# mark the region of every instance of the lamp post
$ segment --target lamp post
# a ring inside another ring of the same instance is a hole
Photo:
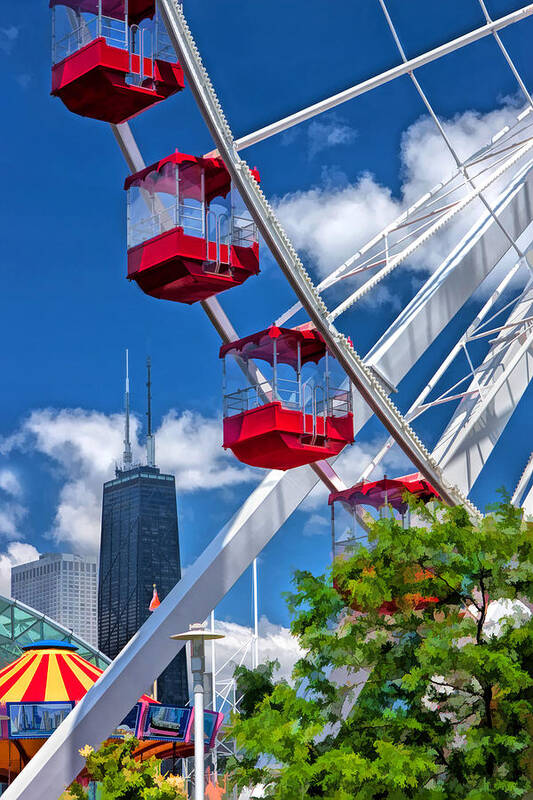
[[[205,623],[197,623],[190,625],[189,631],[170,636],[172,640],[191,641],[191,668],[193,679],[194,735],[194,765],[195,783],[194,800],[204,800],[205,793],[204,760],[205,747],[204,742],[204,688],[205,658],[205,641],[224,638],[224,634],[217,633],[206,629]]]

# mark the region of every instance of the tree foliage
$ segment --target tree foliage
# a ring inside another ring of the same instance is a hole
[[[187,800],[183,780],[180,776],[161,774],[161,761],[153,757],[143,761],[134,758],[133,753],[140,744],[135,738],[128,736],[123,739],[105,743],[97,752],[88,745],[79,751],[86,759],[86,773],[89,780],[98,782],[101,788],[101,800]],[[60,800],[88,800],[89,794],[80,783],[74,783]]]
[[[272,668],[258,675],[240,669],[245,712],[233,719],[233,729],[241,754],[232,764],[234,782],[240,787],[264,784],[267,797],[286,800],[317,797],[338,800],[497,800],[527,797],[532,788],[533,678],[533,624],[527,605],[533,598],[533,525],[505,500],[475,525],[462,508],[416,506],[420,526],[404,530],[396,520],[384,519],[371,523],[367,546],[358,546],[347,560],[337,560],[327,577],[298,571],[294,578],[295,590],[287,599],[293,616],[292,629],[306,655],[294,666],[293,685],[272,679]]]

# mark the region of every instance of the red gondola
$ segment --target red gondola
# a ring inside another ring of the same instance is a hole
[[[362,481],[347,489],[329,494],[329,499],[332,515],[332,533],[334,545],[334,557],[344,557],[359,540],[366,539],[366,535],[356,536],[357,527],[356,508],[361,505],[372,507],[382,513],[392,509],[401,515],[403,525],[405,522],[405,516],[408,511],[408,504],[405,498],[406,493],[426,503],[440,498],[438,492],[419,472],[392,479],[386,477],[376,481]],[[421,610],[439,601],[436,597],[424,596],[419,593],[413,593],[403,598],[417,610]],[[382,615],[395,613],[399,608],[398,600],[383,603],[379,610]],[[409,582],[419,582],[431,577],[431,572],[419,569],[409,576]],[[335,512],[336,505],[341,511],[340,515]],[[345,511],[351,516],[348,522]],[[339,532],[343,538],[337,539]]]
[[[154,0],[49,0],[52,11],[53,51],[52,94],[59,97],[69,110],[80,115],[115,124],[123,122],[147,108],[184,88],[183,70],[176,61],[174,52],[156,13]]]
[[[256,227],[233,187],[228,172],[221,158],[201,158],[177,152],[127,178],[124,187],[128,192],[128,279],[135,280],[145,293],[157,298],[191,304],[239,285],[259,271],[259,247]]]
[[[353,508],[358,505],[370,506],[378,510],[389,505],[403,516],[409,507],[404,497],[406,492],[416,498],[421,500],[425,503],[433,499],[438,499],[439,495],[432,485],[418,473],[414,473],[393,479],[386,477],[376,481],[362,481],[348,489],[330,494],[329,499],[329,504],[339,501],[347,504]]]
[[[224,448],[230,449],[241,462],[257,467],[286,470],[338,455],[345,446],[353,441],[353,419],[350,387],[346,390],[333,388],[330,381],[328,352],[324,340],[319,332],[309,327],[294,329],[273,327],[223,346],[220,351],[221,358],[232,355],[254,375],[254,381],[245,388],[224,394]],[[267,382],[248,361],[257,358],[268,363],[272,368],[271,382]],[[317,375],[317,365],[324,358],[325,369],[324,376]],[[303,367],[314,363],[314,374],[303,375]],[[291,378],[284,377],[283,365],[289,366]],[[225,388],[228,378],[225,371]],[[296,380],[292,377],[296,370]]]

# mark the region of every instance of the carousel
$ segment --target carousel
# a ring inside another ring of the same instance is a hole
[[[0,671],[0,783],[7,785],[16,777],[75,706],[99,678],[103,671],[78,655],[76,645],[68,642],[42,641],[26,646],[23,655]],[[149,695],[143,695],[126,717],[110,734],[110,740],[130,733],[140,740],[136,755],[141,759],[152,756],[162,759],[176,759],[191,756],[194,749],[193,726],[193,709],[160,704]],[[213,747],[217,733],[223,720],[223,714],[207,710],[204,713],[205,744],[206,751]]]

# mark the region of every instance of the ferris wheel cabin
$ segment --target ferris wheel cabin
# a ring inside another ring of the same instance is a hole
[[[358,506],[370,507],[378,511],[380,518],[389,514],[400,516],[403,527],[409,527],[411,522],[407,496],[412,497],[425,503],[440,499],[438,492],[419,472],[392,479],[387,477],[376,481],[362,481],[347,489],[330,494],[328,503],[331,507],[333,550],[333,558],[346,558],[360,541],[366,540],[366,534],[357,521],[356,510]],[[438,602],[438,598],[415,591],[407,592],[403,598],[397,598],[383,603],[378,610],[381,615],[394,614],[403,605],[408,605],[417,610],[422,610]],[[431,582],[433,576],[431,571],[414,567],[406,577],[406,584],[416,584],[425,581]]]
[[[183,72],[155,9],[155,0],[50,0],[52,19],[52,94],[59,97],[70,111],[80,115],[115,124],[123,122],[184,88]]]
[[[128,279],[134,280],[145,293],[156,298],[191,304],[237,286],[259,272],[259,251],[257,229],[242,201],[233,186],[228,172],[221,158],[201,158],[177,152],[127,178],[124,186],[128,194]],[[254,170],[254,176],[259,181],[259,175]]]
[[[223,447],[232,451],[239,461],[255,467],[286,470],[338,455],[354,438],[351,390],[333,388],[330,369],[333,365],[321,333],[311,328],[290,329],[271,326],[270,328],[224,346],[220,349],[220,356],[224,361],[224,424]],[[228,392],[228,371],[226,361],[238,362],[252,378],[250,385]],[[251,360],[260,360],[269,364],[270,378],[263,378]],[[325,369],[320,370],[319,361]]]

